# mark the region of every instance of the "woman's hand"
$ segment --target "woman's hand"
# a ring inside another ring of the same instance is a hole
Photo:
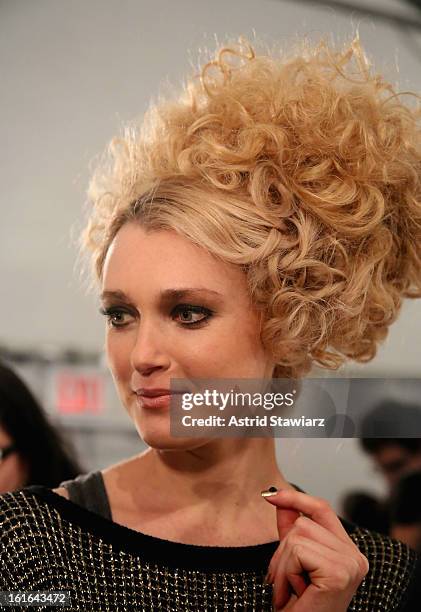
[[[369,568],[368,560],[350,538],[333,510],[327,501],[293,490],[282,490],[271,496],[265,496],[266,500],[276,506],[278,531],[281,543],[270,561],[267,579],[273,586],[273,602],[275,610],[287,610],[293,612],[346,612],[353,596]]]

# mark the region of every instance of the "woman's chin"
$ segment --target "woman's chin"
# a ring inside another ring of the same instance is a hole
[[[147,446],[159,450],[192,450],[202,446],[211,440],[207,438],[173,437],[168,430],[164,431],[157,428],[153,430],[148,428],[140,427],[136,427],[138,433],[140,437]]]

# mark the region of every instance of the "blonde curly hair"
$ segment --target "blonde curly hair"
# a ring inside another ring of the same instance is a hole
[[[238,42],[218,49],[213,60],[204,65],[199,75],[188,80],[180,96],[151,106],[140,126],[126,127],[123,137],[112,139],[107,155],[92,178],[88,194],[93,207],[82,241],[92,251],[97,278],[101,278],[104,260],[111,241],[124,223],[136,219],[147,229],[173,229],[221,260],[241,266],[245,273],[252,302],[262,313],[261,339],[275,362],[274,378],[301,378],[315,364],[328,369],[338,369],[348,357],[362,363],[372,359],[400,310],[403,298],[421,298],[421,213],[419,107],[405,105],[390,83],[373,71],[357,38],[340,51],[323,41],[314,46],[307,44],[291,54],[256,53],[255,48],[242,38]]]

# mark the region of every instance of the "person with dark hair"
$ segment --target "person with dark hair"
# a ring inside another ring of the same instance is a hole
[[[412,548],[421,554],[421,501],[420,497],[421,489],[421,471],[415,471],[405,474],[399,481],[394,489],[389,502],[390,534],[395,539],[405,542]]]
[[[395,490],[402,491],[401,479],[409,472],[416,470],[421,470],[421,438],[379,437],[374,437],[380,425],[383,432],[398,433],[401,425],[414,431],[420,430],[421,411],[418,405],[387,398],[380,401],[367,413],[361,424],[361,432],[360,445],[363,451],[369,455],[373,462],[377,471],[381,473],[387,482],[389,491],[385,499],[378,499],[369,492],[354,491],[347,493],[342,500],[343,515],[349,520],[358,524],[392,536],[410,545],[414,539],[407,539],[408,529],[397,530],[393,525],[393,511],[390,504],[396,504],[401,494]],[[405,487],[405,499],[409,499],[409,490],[413,479],[409,479]],[[414,489],[412,497],[413,502],[419,495],[419,489]]]
[[[383,475],[387,482],[390,489],[394,486],[405,473],[412,470],[421,469],[421,438],[392,438],[362,438],[360,442],[362,448],[372,459],[378,471]]]
[[[390,488],[397,483],[401,476],[406,472],[410,470],[421,469],[421,438],[361,438],[361,446],[365,452],[369,454],[373,461],[377,470],[384,476]]]
[[[342,502],[343,516],[349,520],[362,527],[373,530],[380,533],[388,534],[389,530],[388,511],[382,502],[370,494],[364,491],[352,491],[344,496]]]
[[[74,478],[83,471],[59,432],[49,421],[41,406],[22,379],[5,363],[0,363],[0,493],[12,491],[25,486],[42,485],[49,487],[57,486],[64,480]]]
[[[390,398],[384,398],[374,405],[361,422],[361,435],[360,442],[361,448],[372,458],[377,470],[385,477],[390,491],[405,472],[421,468],[421,438],[400,437],[407,435],[406,431],[415,432],[421,430],[421,406],[407,401],[400,401]],[[376,437],[380,427],[383,433],[382,437]]]

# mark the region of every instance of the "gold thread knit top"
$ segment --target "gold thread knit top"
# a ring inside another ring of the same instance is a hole
[[[72,605],[63,609],[90,612],[114,611],[223,612],[230,611],[271,612],[272,586],[264,584],[264,578],[271,558],[280,542],[241,547],[213,547],[183,544],[154,537],[129,529],[80,506],[42,486],[32,486],[0,496],[0,591],[46,591],[69,590]],[[341,519],[349,535],[369,560],[370,569],[347,610],[355,612],[421,611],[419,588],[421,579],[419,556],[405,545],[382,535],[355,526]],[[44,606],[20,608],[24,610],[48,610]]]

